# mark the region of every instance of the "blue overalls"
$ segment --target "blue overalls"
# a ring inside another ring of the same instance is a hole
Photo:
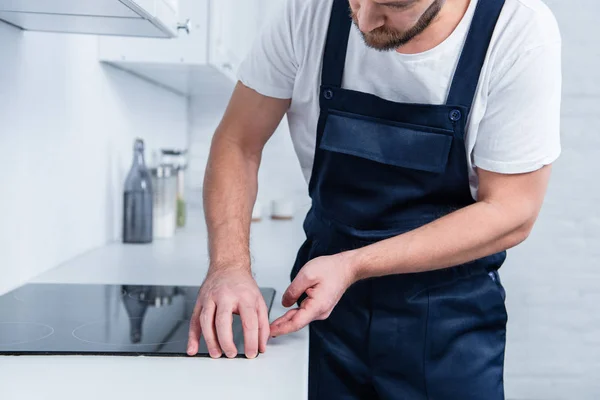
[[[341,88],[351,22],[347,0],[334,0],[325,48],[320,93],[320,108],[314,165],[309,186],[312,206],[304,222],[306,240],[300,249],[291,276],[292,280],[304,264],[313,258],[358,248],[407,232],[474,202],[470,192],[464,136],[467,120],[491,37],[503,5],[504,0],[480,0],[445,105],[406,104],[385,100],[374,95]],[[503,399],[503,367],[507,316],[504,301],[504,293],[497,271],[505,260],[505,251],[459,266],[425,273],[403,274],[363,280],[350,287],[327,320],[310,323],[309,398],[315,399],[492,400]]]

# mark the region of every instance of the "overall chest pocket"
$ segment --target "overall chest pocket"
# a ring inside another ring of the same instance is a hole
[[[441,173],[445,171],[453,139],[453,131],[435,128],[424,130],[411,127],[406,125],[353,114],[336,111],[330,111],[319,147],[324,150],[360,157],[384,164],[416,170],[434,173]]]

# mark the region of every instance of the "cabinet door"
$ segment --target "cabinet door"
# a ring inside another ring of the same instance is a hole
[[[179,0],[119,0],[131,7],[139,9],[139,14],[145,18],[152,21],[162,29],[169,33],[171,37],[177,35],[178,15],[178,6]]]
[[[164,2],[178,15],[179,13],[179,2],[183,0],[161,0]]]
[[[84,1],[74,0],[0,0],[0,19],[10,23],[25,30],[70,33],[163,38],[172,37],[177,33],[177,19],[176,7],[178,0],[88,0]]]
[[[258,33],[263,20],[263,12],[264,0],[211,0],[211,33],[209,54],[209,62],[232,80],[236,79],[237,70],[251,48]]]
[[[172,11],[177,11],[180,18],[181,24],[190,19],[190,30],[189,34],[184,30],[179,30],[178,37],[171,39],[154,39],[138,38],[104,37],[99,38],[100,61],[124,63],[162,64],[203,65],[207,64],[208,4],[208,0],[157,0],[158,3]]]

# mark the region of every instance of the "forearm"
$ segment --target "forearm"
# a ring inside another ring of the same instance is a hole
[[[254,155],[245,150],[234,141],[224,137],[220,138],[216,135],[212,145],[205,178],[203,193],[206,223],[207,223],[210,261],[211,268],[250,268],[249,234],[252,209],[256,199],[258,186],[257,175],[260,162],[260,155]]]
[[[503,207],[493,203],[479,202],[448,215],[420,228],[402,235],[347,253],[351,267],[358,279],[395,274],[419,272],[440,269],[462,264],[515,246],[524,240],[530,232],[534,218],[531,213],[518,207]]]

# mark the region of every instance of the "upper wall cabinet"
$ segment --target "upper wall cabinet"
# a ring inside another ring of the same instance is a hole
[[[231,79],[235,79],[238,68],[248,52],[251,48],[264,20],[264,1],[260,0],[215,0],[211,2],[210,27],[211,45],[209,49],[210,62],[223,73]]]
[[[203,65],[207,63],[208,41],[208,27],[209,0],[180,0],[178,7],[182,22],[179,27],[178,37],[170,39],[133,38],[115,37],[103,37],[99,38],[100,59],[107,62],[129,64],[174,64]]]
[[[285,0],[179,0],[179,14],[181,22],[178,37],[166,40],[157,39],[119,38],[103,37],[99,39],[100,60],[129,71],[185,95],[194,94],[196,82],[206,82],[207,76],[224,77],[235,81],[237,69],[251,47],[265,20],[275,6]]]
[[[179,14],[183,21],[180,25],[178,36],[171,39],[130,38],[116,37],[99,37],[99,60],[128,71],[153,82],[160,84],[182,95],[188,95],[190,83],[193,74],[208,67],[208,36],[209,0],[179,0]]]
[[[264,23],[270,19],[273,13],[280,9],[281,4],[288,0],[213,0],[211,8],[211,22],[210,26],[211,38],[211,46],[209,50],[210,61],[227,76],[234,79],[241,63],[251,49]]]
[[[179,0],[0,0],[0,19],[25,30],[106,35],[129,36],[159,38],[168,38],[177,36]]]

